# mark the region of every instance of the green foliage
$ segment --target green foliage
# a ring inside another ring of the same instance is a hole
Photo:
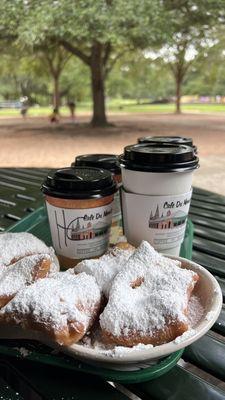
[[[0,5],[0,37],[2,37],[4,30],[8,31],[8,26],[10,22],[10,32],[14,32],[17,42],[23,49],[26,45],[31,47],[43,45],[47,48],[53,43],[57,42],[71,45],[80,51],[75,55],[81,56],[82,61],[90,62],[91,53],[91,49],[94,43],[100,43],[108,46],[104,57],[106,62],[111,61],[113,65],[118,54],[122,54],[124,50],[158,45],[166,40],[169,27],[167,19],[160,0],[131,0],[127,1],[121,0],[78,0],[74,1],[68,0],[51,1],[47,0],[31,0],[27,1],[21,0],[1,0]]]
[[[64,70],[60,79],[60,85],[62,97],[63,97],[62,102],[64,103],[68,100],[76,100],[76,102],[81,102],[91,98],[91,93],[90,76],[89,72],[88,67],[83,64],[79,59],[72,57],[69,61]]]
[[[193,64],[192,64],[188,74],[188,78],[185,83],[184,88],[184,94],[188,94],[208,96],[224,96],[225,92],[225,55],[224,51],[225,47],[223,41],[221,41],[207,49],[202,53],[200,53]]]
[[[73,0],[59,0],[55,1],[45,0],[0,0],[0,50],[1,54],[0,69],[0,95],[5,98],[18,98],[22,95],[28,95],[32,101],[45,105],[51,102],[53,84],[46,59],[64,42],[71,44],[85,62],[91,58],[93,44],[97,42],[105,46],[103,56],[107,58],[106,80],[106,95],[110,98],[117,97],[155,100],[159,98],[167,98],[174,95],[175,87],[173,77],[180,73],[183,83],[183,94],[224,94],[225,87],[224,55],[222,51],[225,47],[224,35],[218,33],[224,21],[225,0]],[[60,77],[60,90],[64,104],[67,99],[75,99],[80,102],[91,98],[91,86],[88,66],[73,56],[67,62]],[[64,53],[65,60],[69,53]]]
[[[40,69],[36,62],[32,58],[24,57],[21,58],[5,56],[4,58],[4,62],[1,63],[0,81],[1,87],[1,94],[3,98],[8,99],[17,100],[21,97],[26,96],[29,98],[30,103],[40,102],[43,104],[50,104],[50,93],[48,85],[48,79],[46,79],[46,74],[40,74]]]
[[[6,0],[2,0],[1,5],[2,11],[9,18],[10,7],[9,3],[12,3],[12,8],[18,10],[17,21],[19,16],[20,22],[18,28],[19,35],[26,43],[38,43],[43,42],[48,38],[59,38],[78,43],[86,44],[90,43],[94,40],[103,43],[109,41],[113,44],[123,43],[127,43],[128,37],[134,37],[142,36],[145,29],[149,32],[152,24],[156,32],[157,23],[160,16],[160,2],[156,0],[147,1],[132,0],[128,1],[120,0],[78,0],[71,2],[71,0],[50,1],[48,0],[30,0],[28,3],[23,0],[16,0],[9,2]],[[5,9],[5,3],[7,3],[7,7]]]
[[[17,100],[23,96],[27,96],[31,104],[37,103],[41,105],[47,105],[52,103],[53,83],[43,55],[40,51],[36,52],[27,52],[22,58],[18,49],[14,48],[9,54],[4,54],[1,56],[0,69],[0,95],[1,99],[12,100]],[[89,74],[87,70],[80,61],[73,57],[67,63],[60,77],[60,93],[62,97],[62,103],[66,103],[68,99],[77,99],[79,102],[90,97],[90,89]]]
[[[148,53],[142,51],[135,51],[137,52],[128,53],[122,58],[118,62],[110,74],[106,85],[108,97],[121,97],[135,99],[133,98],[140,99],[144,98],[148,101],[164,98],[168,98],[172,96],[174,92],[174,83],[167,67],[161,61],[153,62],[148,58]]]

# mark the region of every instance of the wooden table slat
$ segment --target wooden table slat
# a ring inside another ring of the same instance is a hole
[[[223,305],[221,312],[219,316],[219,317],[214,325],[213,324],[212,330],[215,330],[213,331],[220,333],[218,334],[222,334],[225,338],[225,305]]]
[[[210,240],[214,242],[224,244],[225,246],[225,233],[212,228],[203,227],[200,225],[195,224],[194,227],[194,233],[195,237],[201,237]]]
[[[212,240],[208,240],[203,238],[197,237],[194,236],[193,245],[193,249],[198,250],[199,250],[202,252],[225,260],[225,245],[215,242]]]
[[[225,340],[223,341],[215,337],[209,332],[198,340],[186,348],[184,354],[183,358],[188,361],[194,364],[222,380],[225,380]]]
[[[189,216],[194,225],[199,225],[208,228],[223,232],[225,233],[225,222],[223,222],[215,220],[212,223],[212,220],[205,217],[199,216],[200,215],[195,215],[190,212]]]
[[[194,193],[193,194],[192,198],[193,200],[202,201],[200,202],[204,201],[204,203],[208,204],[212,204],[221,205],[225,206],[225,198],[217,197],[210,197],[205,195],[201,195]]]
[[[200,208],[202,210],[207,210],[215,212],[220,212],[224,213],[225,211],[225,203],[224,205],[218,204],[213,203],[213,204],[203,201],[192,199],[191,202],[191,206],[194,207]]]
[[[32,173],[28,173],[22,169],[23,170],[14,170],[13,173],[8,169],[1,168],[1,173],[2,177],[4,173],[5,176],[7,180],[9,176],[10,177],[21,179],[19,178],[27,180],[32,183],[33,181],[37,181],[39,184],[41,180],[43,180],[40,175],[36,176],[38,175]]]
[[[194,249],[192,253],[192,259],[197,263],[203,266],[209,270],[212,274],[217,275],[223,278],[225,278],[225,263],[223,259],[219,259],[219,258],[203,252],[198,251]]]
[[[166,374],[152,381],[135,385],[129,385],[128,387],[131,391],[140,396],[142,400],[170,400],[225,400],[225,392],[215,386],[210,384],[205,380],[179,366],[176,366]]]
[[[34,363],[23,361],[14,360],[6,363],[4,368],[4,363],[2,360],[2,371],[0,370],[0,374],[5,374],[5,368],[7,371],[6,377],[9,383],[12,379],[12,383],[16,379],[24,383],[23,387],[31,388],[33,392],[40,396],[40,399],[51,400],[61,400],[65,399],[70,400],[88,400],[92,399],[101,400],[130,400],[127,396],[116,389],[107,382],[95,376],[72,371],[56,367],[49,368],[49,366],[41,365]],[[33,399],[33,396],[25,398]]]
[[[191,206],[190,209],[190,213],[202,217],[200,216],[205,217],[214,221],[215,220],[225,222],[225,215],[222,213],[218,213],[220,212],[206,210],[202,208]],[[213,221],[212,224],[213,226]]]

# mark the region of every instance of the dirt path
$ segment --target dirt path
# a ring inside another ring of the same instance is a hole
[[[148,135],[176,135],[191,136],[198,148],[201,166],[194,178],[194,184],[200,187],[215,191],[225,195],[225,115],[186,114],[179,116],[168,114],[123,114],[119,115],[111,115],[110,120],[116,125],[105,129],[92,129],[87,125],[88,117],[79,117],[79,123],[73,123],[65,119],[59,124],[54,126],[50,125],[47,119],[35,118],[25,120],[17,119],[0,119],[0,167],[57,167],[68,166],[78,154],[92,153],[97,152],[101,153],[105,152],[119,154],[125,145],[135,143],[138,137]]]

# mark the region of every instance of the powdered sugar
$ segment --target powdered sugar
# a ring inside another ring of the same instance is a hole
[[[24,358],[30,355],[32,352],[27,349],[23,347],[14,347],[14,349],[18,351],[23,358],[24,356]]]
[[[101,353],[107,356],[112,357],[116,357],[121,358],[127,355],[128,354],[133,353],[137,351],[144,351],[149,350],[153,348],[153,345],[150,344],[146,345],[140,343],[140,344],[137,345],[132,347],[116,346],[112,349],[102,349],[104,348],[99,349],[99,353]]]
[[[117,273],[125,266],[129,258],[133,252],[132,250],[123,250],[115,248],[110,252],[109,252],[98,259],[90,259],[84,260],[78,264],[75,268],[75,273],[85,272],[89,275],[94,276],[101,290],[107,298],[111,287],[112,282]]]
[[[167,268],[171,266],[173,267],[176,266],[181,266],[181,262],[177,260],[173,260],[166,257],[157,252],[147,241],[142,241],[139,247],[134,251],[132,256],[129,260],[130,265],[131,264],[135,264],[140,265],[138,264],[151,266],[153,265],[163,267],[163,266]]]
[[[0,297],[5,296],[9,296],[13,295],[26,286],[31,284],[34,280],[35,276],[35,272],[36,272],[38,268],[38,264],[45,260],[50,260],[50,256],[47,254],[38,254],[36,255],[28,256],[22,259],[13,264],[8,266],[4,266],[0,268]]]
[[[215,316],[215,312],[213,311],[209,311],[206,315],[205,319],[208,321],[209,321]]]
[[[79,343],[82,346],[86,347],[90,349],[94,349],[97,353],[107,355],[105,356],[114,357],[121,357],[121,358],[129,353],[131,353],[135,351],[139,351],[148,350],[152,349],[154,346],[150,344],[146,345],[140,343],[132,347],[116,346],[108,344],[103,343],[102,341],[101,334],[99,326],[95,326],[95,328],[93,329],[85,335]]]
[[[114,280],[110,291],[108,303],[100,317],[100,324],[102,329],[117,337],[124,336],[128,336],[132,333],[137,332],[142,335],[148,335],[153,334],[155,330],[159,330],[165,327],[168,316],[172,320],[188,322],[183,310],[187,307],[188,298],[187,291],[193,283],[194,272],[184,269],[178,267],[178,263],[160,255],[154,250],[150,244],[146,242],[142,243],[129,259],[122,271],[118,273]],[[138,282],[137,288],[131,284]]]
[[[189,330],[185,332],[181,335],[177,337],[174,341],[175,344],[179,344],[185,341],[191,337],[195,335],[196,331],[193,329],[189,329]]]
[[[188,305],[188,317],[189,325],[194,328],[201,319],[203,315],[205,310],[201,303],[199,298],[195,295],[192,295],[190,299]]]
[[[41,323],[48,328],[51,327],[57,331],[66,327],[68,321],[73,321],[87,328],[93,316],[94,309],[100,304],[100,291],[96,283],[94,278],[84,273],[78,275],[74,275],[61,272],[51,277],[39,280],[30,286],[19,292],[0,312],[0,316],[6,317],[6,320],[13,321],[18,324],[26,325],[27,318],[32,317],[37,322]]]
[[[201,303],[199,298],[195,295],[192,295],[190,299],[188,305],[188,318],[190,329],[182,334],[182,335],[177,337],[174,341],[175,344],[179,344],[188,339],[194,335],[195,335],[196,331],[194,328],[202,318],[204,314],[204,308]]]
[[[155,347],[151,344],[146,345],[141,343],[132,347],[117,346],[106,344],[102,342],[101,337],[100,329],[97,327],[86,335],[79,344],[83,346],[95,350],[97,353],[106,355],[106,356],[114,358],[115,357],[121,357],[125,356],[129,353],[139,350],[147,351],[152,349]],[[189,329],[183,334],[173,341],[173,343],[177,344],[181,343],[190,337],[195,334],[195,327],[200,320],[202,320],[205,310],[201,303],[200,299],[196,295],[192,295],[188,303],[188,315]]]
[[[4,233],[0,234],[0,265],[6,266],[20,258],[33,254],[44,253],[52,254],[52,249],[48,248],[43,242],[33,235],[26,232],[20,233]]]

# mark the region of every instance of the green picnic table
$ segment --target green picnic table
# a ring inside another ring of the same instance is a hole
[[[10,346],[10,343],[0,340],[0,399],[31,399],[66,400],[100,399],[113,399],[123,400],[127,399],[188,400],[192,399],[197,400],[207,399],[218,400],[225,399],[225,306],[223,306],[220,316],[210,331],[199,340],[185,349],[182,359],[167,373],[153,380],[142,383],[128,384],[118,384],[107,381],[101,377],[71,369],[69,356],[61,358],[53,355],[52,365],[40,362],[41,357],[45,358],[45,348],[41,346],[38,362],[23,356],[24,344],[19,342]],[[190,211],[190,218],[194,226],[194,233],[192,259],[207,268],[218,280],[225,299],[225,197],[198,188],[194,188]],[[5,169],[1,168],[0,173],[0,231],[4,232],[26,216],[32,216],[34,211],[43,205],[43,198],[39,189],[42,181],[48,170],[44,169]],[[189,251],[188,247],[182,251]]]

